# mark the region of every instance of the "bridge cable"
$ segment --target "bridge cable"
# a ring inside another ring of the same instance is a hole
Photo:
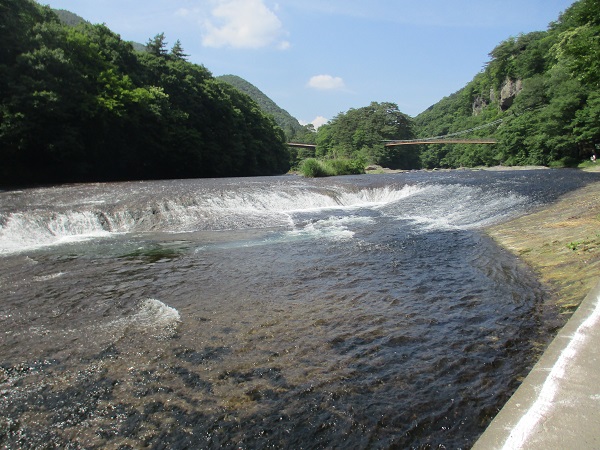
[[[417,141],[428,140],[434,140],[443,139],[449,137],[460,136],[458,135],[466,134],[478,130],[503,122],[504,119],[497,119],[495,121],[469,129],[461,131],[433,137],[425,138],[421,138],[405,140],[384,140],[384,142],[396,142],[400,141],[405,142]]]

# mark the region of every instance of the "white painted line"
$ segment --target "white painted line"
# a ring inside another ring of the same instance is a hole
[[[596,325],[600,320],[600,292],[595,299],[596,304],[594,309],[586,319],[576,330],[567,346],[562,352],[554,365],[544,383],[537,399],[529,409],[521,418],[512,430],[502,448],[506,450],[514,450],[522,448],[534,430],[540,420],[547,416],[554,406],[553,401],[566,370],[570,362],[578,353],[586,338],[587,331]]]

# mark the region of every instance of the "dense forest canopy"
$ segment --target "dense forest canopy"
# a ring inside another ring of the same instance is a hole
[[[438,136],[473,128],[503,119],[492,126],[475,131],[470,137],[496,137],[499,143],[495,146],[448,144],[423,147],[421,153],[422,165],[428,168],[503,164],[508,165],[572,165],[590,157],[600,143],[600,0],[579,0],[567,9],[556,22],[550,24],[547,31],[534,32],[507,39],[490,52],[491,59],[483,71],[462,89],[439,102],[415,118],[415,129],[420,137]]]
[[[326,158],[346,158],[362,160],[366,163],[373,163],[392,168],[416,168],[420,165],[416,146],[386,148],[383,141],[395,139],[409,139],[414,138],[413,124],[411,119],[406,115],[400,112],[396,104],[386,102],[382,103],[372,102],[369,106],[356,109],[351,109],[345,113],[341,113],[328,123],[319,128],[316,138],[317,145],[316,156]]]
[[[216,80],[206,68],[187,62],[180,41],[169,49],[162,33],[147,42],[148,52],[138,52],[105,26],[82,23],[74,27],[62,24],[51,10],[30,0],[0,0],[0,28],[4,41],[0,49],[0,176],[3,184],[43,182],[191,177],[259,175],[285,173],[289,167],[289,154],[282,129],[246,95],[226,83]]]

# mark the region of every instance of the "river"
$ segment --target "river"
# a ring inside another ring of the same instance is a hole
[[[562,321],[546,291],[526,267],[484,235],[484,228],[540,208],[568,192],[598,180],[598,175],[570,169],[503,172],[476,171],[428,172],[307,179],[291,176],[260,178],[181,180],[54,186],[0,191],[0,445],[4,448],[350,448],[469,448],[513,391]]]

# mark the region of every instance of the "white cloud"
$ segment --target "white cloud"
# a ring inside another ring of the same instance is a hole
[[[280,49],[287,49],[291,44],[282,38],[286,33],[277,15],[264,4],[264,0],[216,0],[215,5],[211,12],[211,17],[203,22],[203,45],[209,47],[226,47],[255,49],[272,45]]]
[[[309,87],[321,90],[336,90],[343,89],[345,86],[344,80],[339,77],[334,77],[330,75],[317,75],[310,78],[308,85]]]
[[[300,119],[299,123],[304,126],[305,125],[312,124],[316,130],[317,129],[330,121],[326,118],[322,116],[317,116],[316,118],[309,122],[304,121]]]
[[[329,120],[326,118],[322,116],[318,116],[311,122],[315,128],[316,129],[317,129],[328,122]]]

